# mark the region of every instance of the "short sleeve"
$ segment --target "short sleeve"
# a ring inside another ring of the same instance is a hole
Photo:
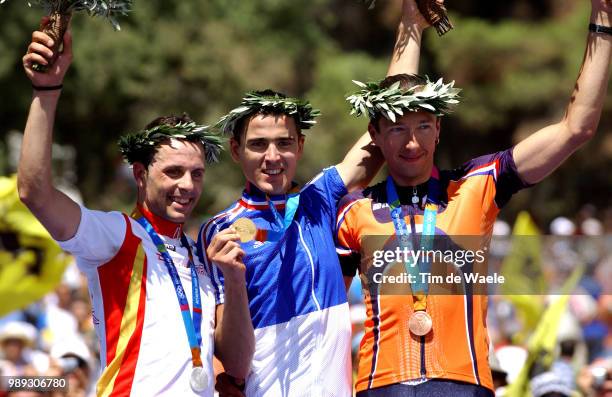
[[[315,207],[320,207],[324,216],[328,216],[332,223],[335,218],[339,202],[342,197],[347,194],[347,190],[335,166],[324,169],[301,189],[301,202],[306,200],[306,204]]]
[[[512,196],[520,190],[533,186],[523,181],[519,176],[513,156],[513,148],[506,149],[493,155],[496,156],[498,163],[498,173],[496,183],[496,190],[495,201],[498,208],[505,206]]]
[[[358,271],[361,260],[361,255],[360,242],[354,229],[356,220],[353,212],[357,199],[356,194],[354,193],[345,196],[339,203],[337,215],[335,231],[336,243],[336,250],[341,266],[343,275],[347,277],[353,277]]]
[[[119,212],[106,212],[91,210],[81,206],[81,219],[76,234],[69,240],[57,242],[62,249],[70,253],[77,258],[77,265],[83,270],[90,268],[99,266],[107,262],[114,257],[121,247],[126,233],[126,216]]]
[[[496,207],[500,209],[505,206],[512,196],[522,189],[533,186],[524,182],[520,177],[517,171],[512,152],[513,152],[513,147],[506,150],[478,157],[467,162],[457,169],[451,172],[451,179],[456,180],[472,176],[487,174],[493,176],[495,187],[495,194],[494,199]]]

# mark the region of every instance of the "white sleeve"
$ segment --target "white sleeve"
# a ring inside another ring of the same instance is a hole
[[[81,219],[75,236],[68,240],[64,241],[57,241],[61,248],[75,256],[77,259],[77,263],[82,270],[92,267],[96,267],[105,263],[114,257],[121,247],[126,233],[126,220],[124,215],[119,212],[106,212],[90,210],[81,205]]]

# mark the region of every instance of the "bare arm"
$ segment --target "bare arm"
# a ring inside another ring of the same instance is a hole
[[[215,329],[215,354],[222,363],[226,372],[235,378],[244,380],[249,372],[252,358],[254,353],[255,343],[254,333],[249,309],[245,276],[246,268],[242,261],[244,252],[238,243],[239,237],[233,230],[227,229],[216,234],[207,250],[207,257],[221,268],[224,277],[225,297],[225,304],[217,306],[217,325]]]
[[[418,10],[414,0],[402,0],[402,15],[391,61],[388,69],[387,76],[398,74],[414,74],[418,73],[422,32],[428,25]],[[379,149],[374,146],[367,131],[349,151],[343,160],[336,167],[348,191],[350,191],[367,186],[378,172],[384,163],[384,159]]]
[[[560,122],[546,127],[536,132],[516,145],[513,154],[518,172],[522,179],[528,183],[537,183],[555,170],[567,158],[582,145],[594,136],[599,122],[608,84],[610,59],[612,52],[612,36],[606,34],[589,32],[584,59],[566,113]],[[611,26],[612,6],[610,0],[592,0],[592,12],[590,22],[601,25]]]
[[[81,213],[79,205],[52,185],[51,160],[52,137],[56,110],[61,90],[48,91],[35,89],[24,133],[18,169],[18,186],[20,198],[56,240],[66,240],[74,236],[80,222]],[[72,58],[70,31],[64,36],[64,51],[47,73],[39,73],[32,70],[33,62],[45,64],[52,56],[50,37],[41,32],[34,32],[28,52],[23,58],[25,73],[35,86],[47,87],[61,85]]]

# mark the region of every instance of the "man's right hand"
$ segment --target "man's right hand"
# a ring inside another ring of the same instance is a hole
[[[216,234],[207,249],[206,253],[209,259],[217,265],[223,273],[224,279],[233,282],[244,283],[246,268],[242,260],[245,253],[239,245],[240,237],[231,227]]]
[[[37,72],[32,68],[33,64],[48,65],[53,56],[52,46],[54,41],[46,34],[41,31],[35,31],[32,35],[32,41],[29,45],[26,55],[22,59],[23,65],[26,75],[31,81],[34,86],[44,87],[61,85],[65,75],[72,61],[72,37],[69,29],[65,34],[63,40],[63,48],[56,61],[45,73]],[[49,21],[49,17],[44,17],[41,22],[41,26],[45,26]]]

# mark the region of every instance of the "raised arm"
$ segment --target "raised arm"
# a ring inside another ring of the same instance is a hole
[[[596,132],[607,90],[609,74],[609,67],[612,50],[612,35],[605,33],[597,33],[589,32],[584,59],[570,101],[563,119],[557,123],[546,127],[536,132],[516,145],[513,152],[514,160],[519,174],[526,183],[537,183],[556,169],[568,157],[582,145],[593,137]],[[611,27],[612,2],[608,0],[591,0],[592,8],[590,23]]]
[[[72,59],[70,31],[64,35],[63,51],[51,68],[45,73],[36,72],[31,68],[34,63],[46,65],[53,55],[51,48],[53,43],[50,37],[37,30],[32,36],[32,41],[23,60],[24,69],[34,88],[32,101],[24,133],[18,169],[18,188],[20,198],[56,240],[64,241],[75,235],[80,221],[81,214],[79,205],[53,186],[52,182],[51,155],[53,128],[57,105],[62,89],[43,89],[61,86]]]
[[[414,0],[402,0],[402,15],[390,64],[388,69],[387,76],[398,74],[414,74],[418,73],[422,32],[429,25],[421,15]],[[350,191],[367,186],[378,172],[385,160],[378,149],[372,143],[368,132],[366,132],[349,151],[343,160],[336,167],[346,187]]]

